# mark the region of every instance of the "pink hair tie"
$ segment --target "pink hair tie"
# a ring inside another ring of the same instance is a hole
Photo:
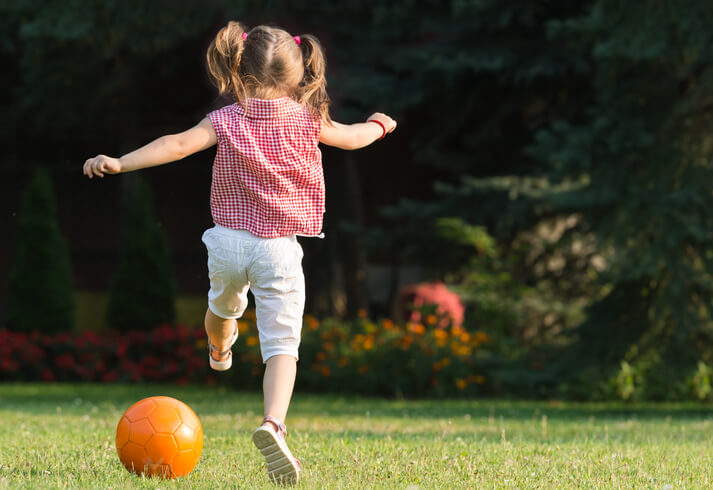
[[[242,35],[242,39],[244,40],[248,37],[248,33],[247,32],[243,32]]]
[[[293,38],[295,41],[297,45],[300,45],[301,44],[301,40],[300,36],[293,36]]]

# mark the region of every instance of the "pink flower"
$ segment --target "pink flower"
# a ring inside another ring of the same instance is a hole
[[[458,295],[448,289],[443,282],[436,281],[431,283],[422,283],[405,286],[400,291],[398,297],[398,312],[413,322],[420,322],[422,309],[431,305],[436,305],[436,312],[441,318],[437,327],[446,328],[449,324],[459,326],[463,323],[465,309]]]

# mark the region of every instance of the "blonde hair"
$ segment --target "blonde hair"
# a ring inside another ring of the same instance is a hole
[[[309,108],[326,123],[331,124],[329,113],[329,98],[326,91],[325,58],[319,41],[310,34],[301,35],[299,43],[283,29],[266,26],[258,26],[248,31],[242,23],[231,21],[220,30],[206,52],[208,70],[221,95],[230,94],[242,106],[247,97],[270,99],[286,95]]]

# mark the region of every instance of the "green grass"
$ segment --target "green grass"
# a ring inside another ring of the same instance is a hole
[[[642,405],[488,401],[399,401],[296,394],[289,416],[289,444],[304,466],[302,488],[683,488],[703,488],[713,486],[713,453],[711,449],[713,414],[707,406],[691,404],[648,404]],[[277,488],[267,482],[263,459],[252,445],[250,434],[261,418],[261,398],[258,394],[229,392],[222,388],[158,386],[74,385],[0,385],[0,488]],[[114,430],[122,412],[138,399],[151,395],[169,395],[187,402],[201,418],[205,435],[204,450],[198,466],[188,477],[174,481],[135,477],[121,467],[114,446]]]

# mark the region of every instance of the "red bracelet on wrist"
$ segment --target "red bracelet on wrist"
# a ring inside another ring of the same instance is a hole
[[[387,133],[385,125],[381,122],[375,119],[370,119],[366,122],[373,122],[378,124],[382,128],[383,132],[382,136],[379,138],[377,139],[383,139]]]

